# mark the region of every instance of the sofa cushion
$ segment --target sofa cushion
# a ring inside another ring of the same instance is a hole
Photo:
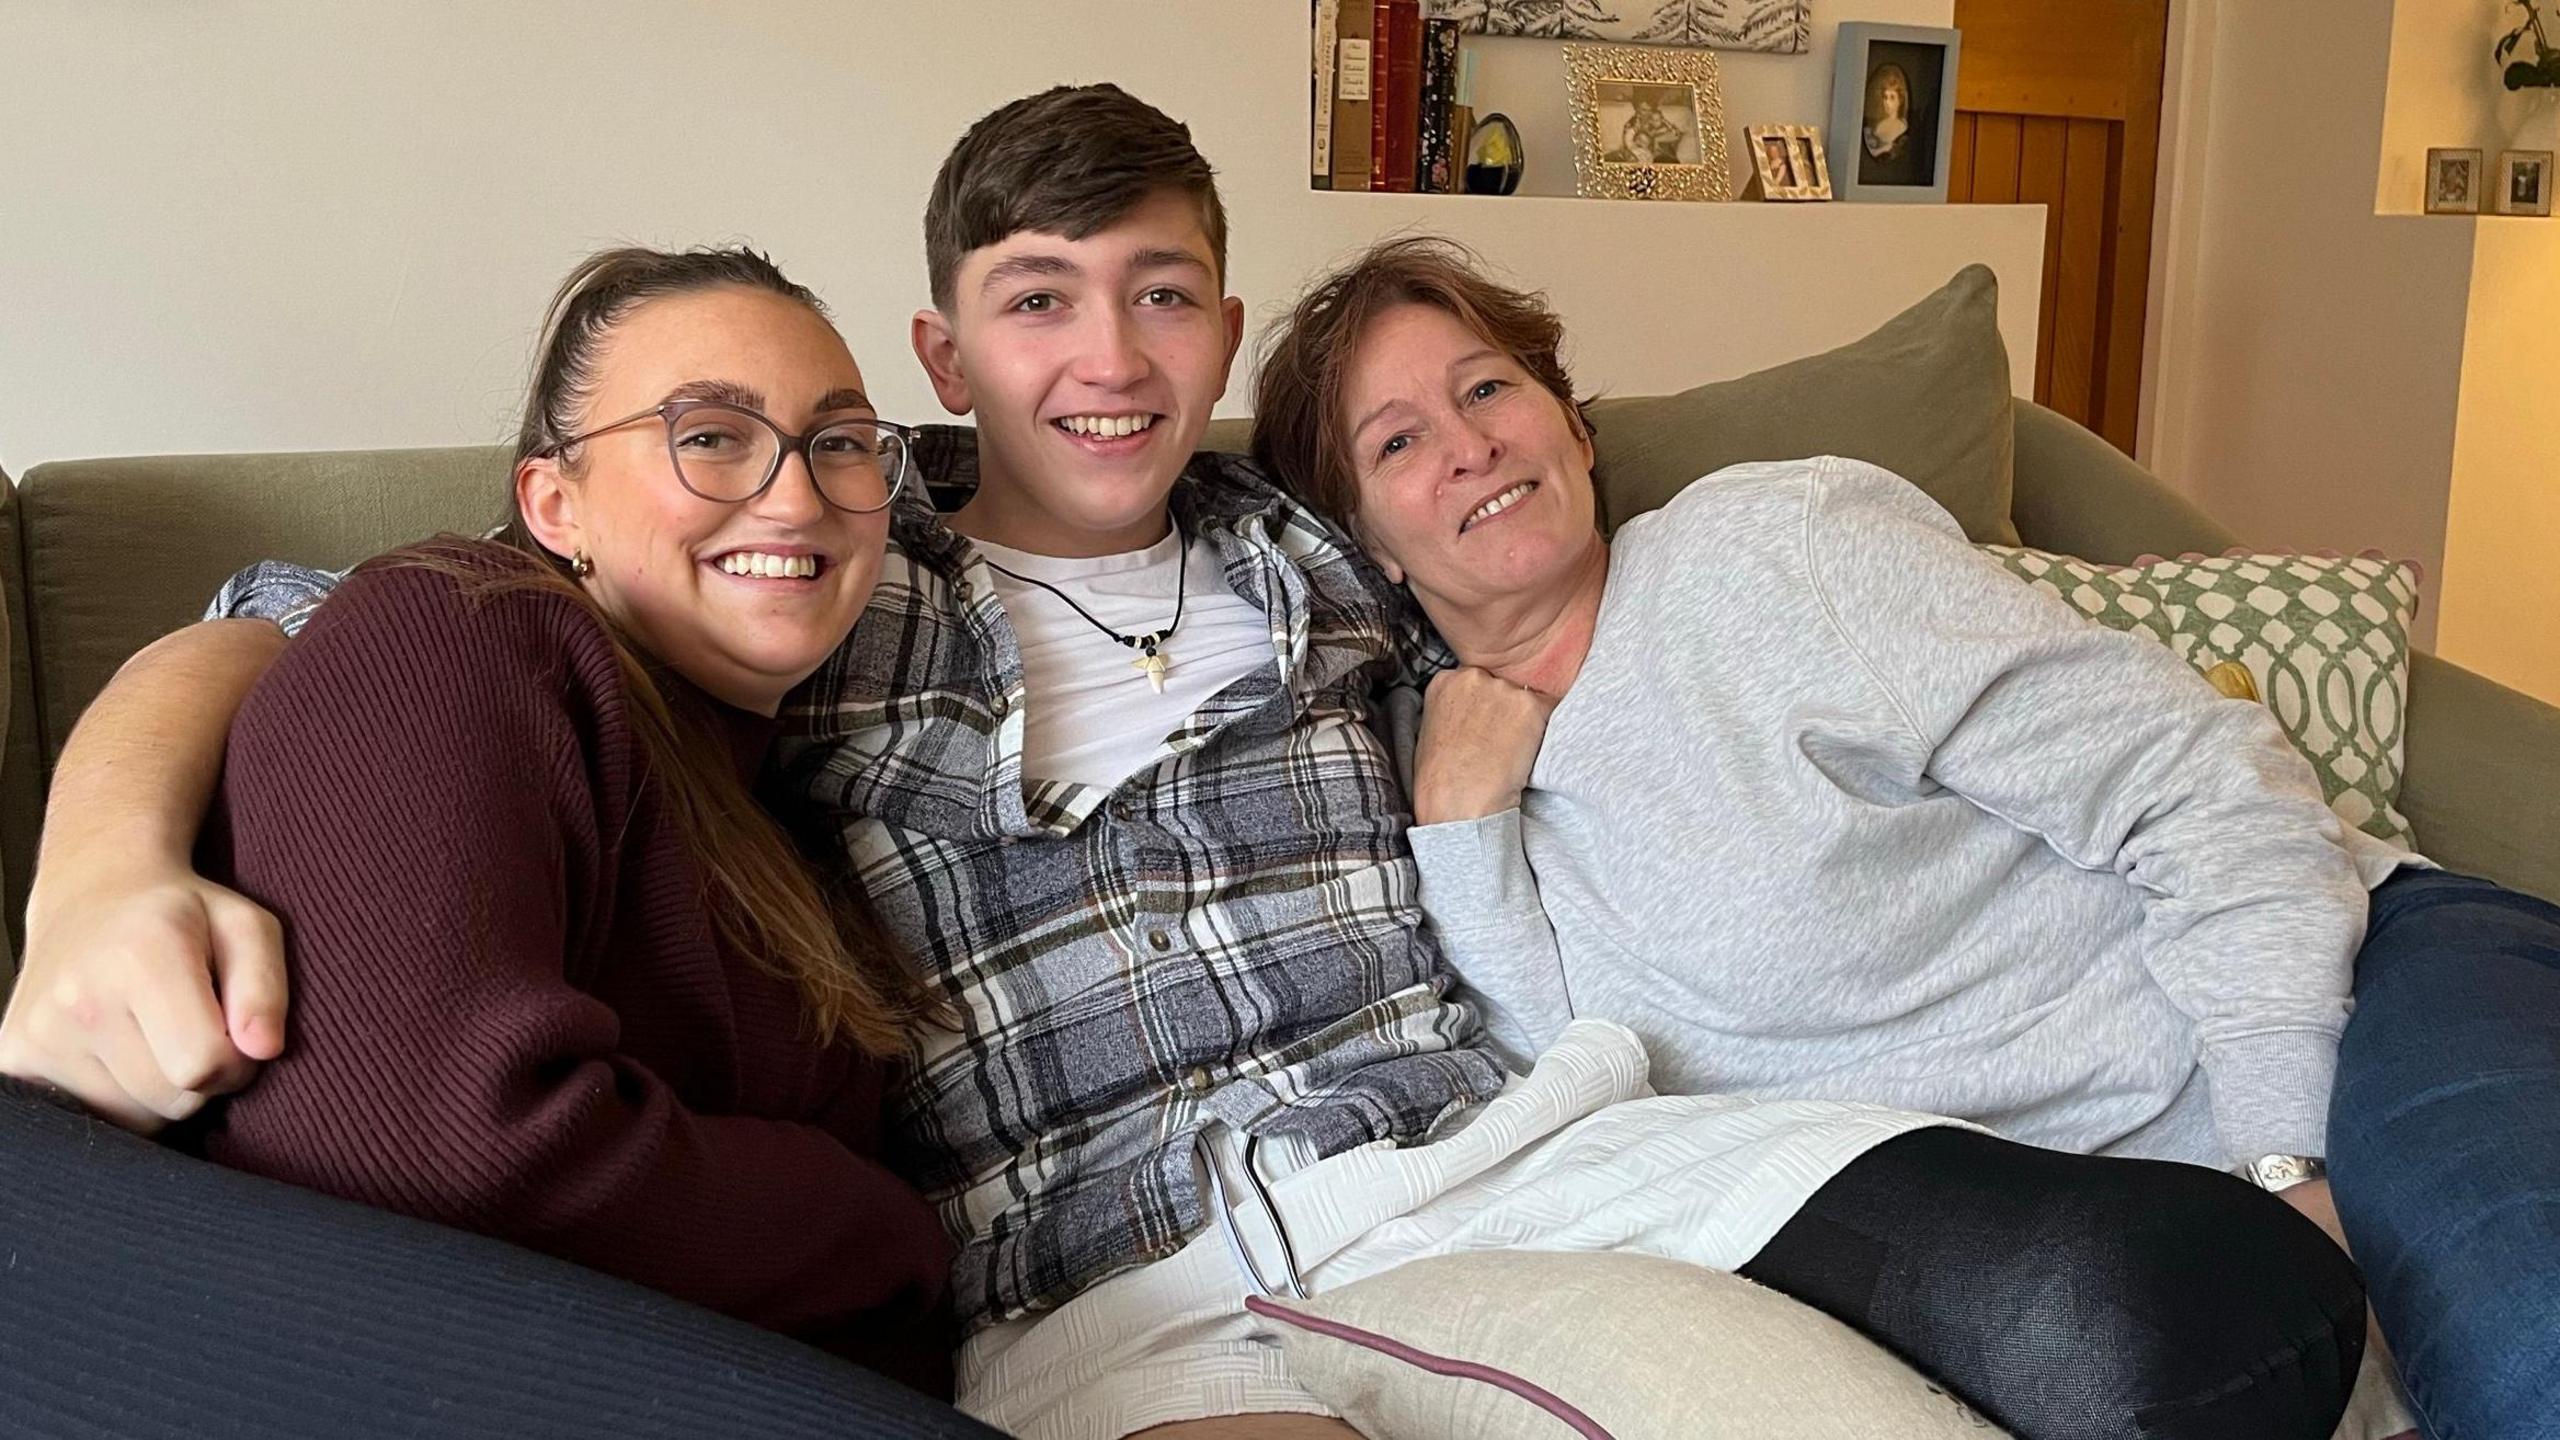
[[[1600,400],[1592,404],[1603,512],[1611,528],[1666,502],[1694,479],[1737,463],[1833,454],[1869,461],[1910,480],[1948,510],[1975,542],[2018,543],[2012,517],[2014,422],[2007,351],[1998,326],[1996,279],[1987,267],[1976,264],[1863,339],[1829,352],[1671,395]]]
[[[1638,1253],[1469,1252],[1416,1261],[1306,1300],[1247,1302],[1282,1341],[1294,1379],[1366,1433],[1415,1440],[1545,1440],[1576,1434],[1620,1440],[1680,1440],[1709,1431],[1764,1440],[1985,1439],[2002,1433],[1873,1342],[1819,1311],[1732,1274]]]
[[[2370,557],[2234,554],[2108,568],[2031,549],[1985,546],[2005,568],[2110,628],[2149,634],[2202,671],[2235,663],[2318,774],[2327,803],[2348,823],[2402,847],[2415,845],[2410,824],[2397,807],[2403,769],[2410,650],[2407,631],[2418,601],[2414,566]]]
[[[397,544],[447,530],[483,530],[505,512],[509,451],[496,447],[118,459],[55,463],[35,467],[20,488],[19,513],[43,764],[49,767],[77,717],[122,662],[151,640],[198,618],[222,581],[241,567],[264,558],[340,568]],[[168,513],[181,496],[186,509],[181,521]]]

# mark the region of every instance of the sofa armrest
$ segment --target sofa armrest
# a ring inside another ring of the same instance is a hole
[[[2023,400],[2015,405],[2015,474],[2012,516],[2026,546],[2106,564],[2123,564],[2145,554],[2220,553],[2241,542],[2239,537],[2096,435],[2051,410]]]
[[[2443,865],[2560,903],[2560,710],[2431,655],[2413,656],[2402,806],[2415,829],[2419,847]]]
[[[889,1435],[925,1440],[1003,1440],[995,1431],[887,1379],[785,1338],[543,1254],[212,1165],[66,1110],[31,1088],[0,1077],[0,1231],[9,1260],[0,1285],[0,1325],[10,1363],[0,1367],[0,1431],[102,1440],[218,1435],[320,1440],[349,1435],[536,1435],[573,1440],[668,1440],[713,1434],[820,1440]]]

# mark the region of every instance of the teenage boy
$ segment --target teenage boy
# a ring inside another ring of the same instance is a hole
[[[970,1336],[958,1361],[963,1408],[1018,1435],[1121,1434],[1210,1416],[1322,1412],[1242,1305],[1253,1288],[1341,1285],[1421,1255],[1490,1245],[1643,1250],[1744,1273],[1832,1308],[2027,1433],[2133,1434],[2143,1408],[2220,1386],[2259,1408],[2270,1393],[2243,1378],[2277,1351],[2311,1357],[2284,1377],[2319,1419],[2247,1432],[2326,1434],[2361,1344],[2361,1293],[2345,1260],[2305,1224],[2235,1181],[2145,1188],[2125,1162],[2054,1156],[1984,1181],[1983,1155],[2041,1155],[1924,1117],[1845,1104],[1646,1097],[1642,1048],[1618,1026],[1577,1024],[1525,1079],[1505,1075],[1419,919],[1404,800],[1371,701],[1393,670],[1391,590],[1352,544],[1233,457],[1193,453],[1238,351],[1243,307],[1224,293],[1225,221],[1210,169],[1179,124],[1108,85],[1045,91],[974,125],[942,167],[925,219],[934,306],[914,319],[914,343],[942,402],[977,429],[926,431],[871,608],[843,650],[790,702],[773,802],[850,863],[877,909],[954,1001],[959,1027],[922,1044],[888,1121],[962,1246],[952,1289]],[[274,642],[217,637],[131,667],[66,751],[31,928],[30,974],[168,964],[93,941],[136,891],[194,906],[215,935],[216,1002],[198,957],[132,1008],[192,1016],[196,1045],[155,1066],[40,1055],[50,1078],[123,1115],[184,1112],[273,1052],[284,1002],[274,939],[182,870],[247,652]],[[1877,1193],[1918,1214],[2061,1235],[2029,1260],[1947,1233],[1871,1239]],[[228,612],[292,618],[325,592],[331,577],[262,566],[225,591]],[[2102,1264],[2111,1307],[2072,1306],[2052,1273]],[[2031,1355],[2070,1355],[2069,1405],[2049,1398]],[[2197,1339],[2168,1363],[2124,1330]],[[2056,1345],[2001,1344],[2020,1324],[2055,1327]],[[1218,1433],[1246,1436],[1304,1422],[1236,1419]],[[2236,1244],[2263,1252],[2244,1265],[2197,1264]],[[2158,1240],[2127,1244],[2137,1208]]]

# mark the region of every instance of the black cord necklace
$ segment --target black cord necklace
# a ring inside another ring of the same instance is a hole
[[[998,573],[1049,592],[1069,605],[1081,618],[1117,642],[1140,653],[1130,664],[1145,674],[1155,693],[1163,694],[1171,660],[1159,649],[1179,627],[1187,597],[1187,571],[1188,545],[1177,519],[1172,525],[1179,553],[1176,608],[1172,620],[1160,631],[1139,635],[1126,635],[1097,619],[1070,595],[1050,583],[1009,570],[990,559],[985,562]]]

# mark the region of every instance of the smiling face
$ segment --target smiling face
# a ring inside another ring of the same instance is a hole
[[[1364,545],[1394,580],[1407,584],[1435,620],[1518,599],[1564,581],[1599,548],[1591,442],[1566,407],[1520,363],[1439,306],[1408,302],[1384,310],[1361,334],[1342,390],[1341,418],[1357,493],[1357,528]]]
[[[665,421],[648,416],[580,442],[567,459],[528,458],[516,473],[518,507],[528,531],[557,555],[585,554],[595,568],[582,582],[598,603],[644,647],[706,692],[738,707],[768,713],[847,636],[877,580],[887,532],[887,511],[853,514],[823,502],[801,456],[786,454],[773,484],[753,500],[726,505],[694,496],[678,480]],[[776,293],[726,285],[647,300],[631,310],[601,341],[578,431],[672,400],[714,399],[755,409],[789,432],[805,434],[831,421],[871,417],[860,373],[835,328],[806,305]]]
[[[1059,556],[1090,556],[1142,549],[1165,534],[1167,498],[1223,394],[1242,331],[1242,302],[1222,295],[1216,255],[1197,201],[1170,189],[1153,194],[1113,223],[1081,240],[1027,230],[967,253],[956,271],[950,308],[921,311],[914,321],[914,344],[947,410],[976,415],[981,489],[954,521],[964,532],[1019,549]]]

